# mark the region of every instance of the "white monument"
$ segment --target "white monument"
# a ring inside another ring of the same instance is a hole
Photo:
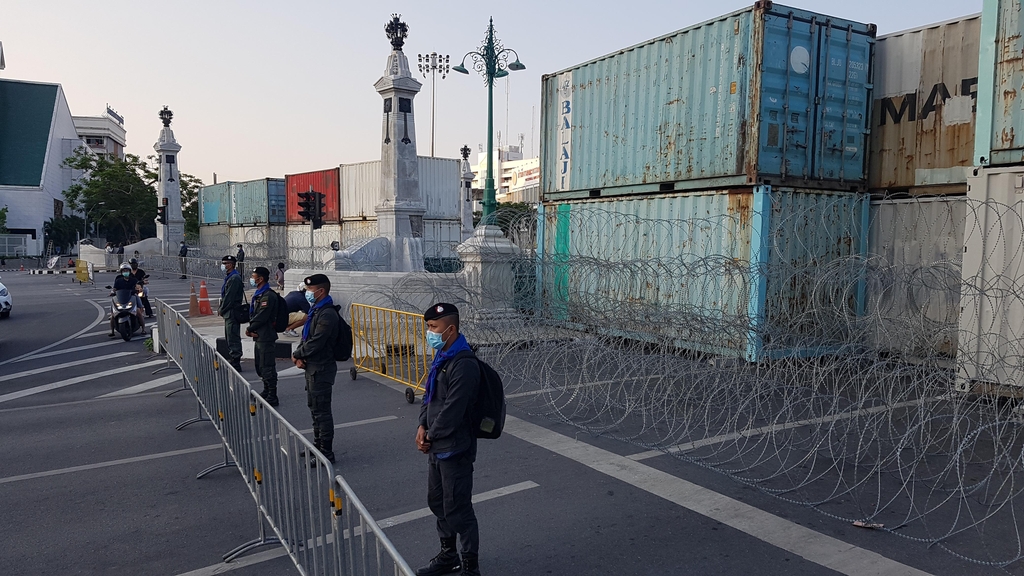
[[[159,163],[159,171],[157,189],[158,205],[166,207],[166,224],[157,223],[157,238],[162,242],[162,251],[165,255],[171,253],[176,254],[178,245],[184,238],[184,227],[185,221],[182,214],[180,188],[180,175],[177,159],[181,147],[176,141],[170,126],[174,114],[165,105],[159,114],[164,126],[154,147]]]

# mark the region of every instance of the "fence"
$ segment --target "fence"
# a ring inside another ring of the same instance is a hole
[[[297,430],[260,397],[238,373],[225,362],[180,313],[158,299],[158,333],[161,347],[179,368],[198,401],[198,416],[180,424],[179,429],[196,422],[210,421],[221,437],[224,445],[224,461],[198,473],[197,479],[222,468],[237,467],[256,503],[259,522],[259,538],[241,545],[223,556],[226,562],[257,547],[280,543],[302,575],[393,574],[397,576],[412,576],[412,571],[342,477],[336,474],[330,462]],[[267,537],[263,523],[270,526],[276,537]]]
[[[425,382],[433,357],[433,350],[425,344],[425,328],[421,314],[407,312],[353,303],[350,308],[353,334],[353,361],[355,365],[351,370],[352,379],[356,379],[358,370],[369,371],[406,385],[405,397],[410,404],[415,402],[415,393],[425,391]]]

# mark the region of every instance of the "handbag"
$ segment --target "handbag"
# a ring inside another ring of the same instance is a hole
[[[241,324],[250,322],[251,318],[250,313],[250,308],[244,289],[243,290],[243,297],[242,302],[238,305],[237,314],[237,322]]]

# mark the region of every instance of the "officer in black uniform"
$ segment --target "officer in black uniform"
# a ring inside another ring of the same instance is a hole
[[[250,321],[245,334],[255,340],[255,367],[257,375],[261,377],[263,384],[261,395],[271,406],[278,406],[277,386],[278,376],[276,366],[275,344],[277,340],[277,334],[274,324],[276,317],[279,297],[270,289],[269,282],[270,271],[266,268],[258,265],[253,271],[249,280],[250,286],[256,288],[250,304]]]
[[[450,303],[437,303],[425,312],[424,319],[427,325],[427,342],[436,352],[428,374],[416,438],[417,449],[428,455],[428,506],[436,518],[436,527],[442,549],[429,563],[416,571],[417,576],[438,576],[458,571],[465,576],[479,576],[478,559],[479,540],[477,519],[472,504],[473,473],[478,441],[472,423],[472,410],[480,389],[480,368],[465,338],[459,331],[459,310]],[[460,543],[461,559],[456,548],[456,537]]]
[[[340,326],[339,306],[335,306],[330,295],[330,280],[325,274],[315,274],[304,279],[305,297],[311,306],[303,329],[301,342],[291,356],[296,366],[305,370],[307,401],[313,421],[314,444],[329,461],[336,462],[333,450],[334,422],[331,405],[332,389],[337,373],[335,357],[335,346]],[[316,460],[311,460],[311,465],[316,466]]]
[[[218,313],[224,319],[225,337],[228,349],[228,361],[236,370],[241,371],[240,361],[242,354],[242,347],[241,343],[239,309],[243,305],[244,291],[243,282],[240,274],[236,268],[236,257],[228,255],[223,258],[221,267],[226,276],[222,287]]]
[[[241,243],[240,243],[235,246],[238,248],[236,256],[237,264],[242,265],[245,259],[245,253],[243,247]]]

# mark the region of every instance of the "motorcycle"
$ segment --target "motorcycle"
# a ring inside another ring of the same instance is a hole
[[[126,289],[111,291],[111,314],[116,320],[118,332],[124,341],[130,341],[132,337],[141,327],[137,315],[137,306],[133,291]],[[108,285],[107,289],[112,289]]]

